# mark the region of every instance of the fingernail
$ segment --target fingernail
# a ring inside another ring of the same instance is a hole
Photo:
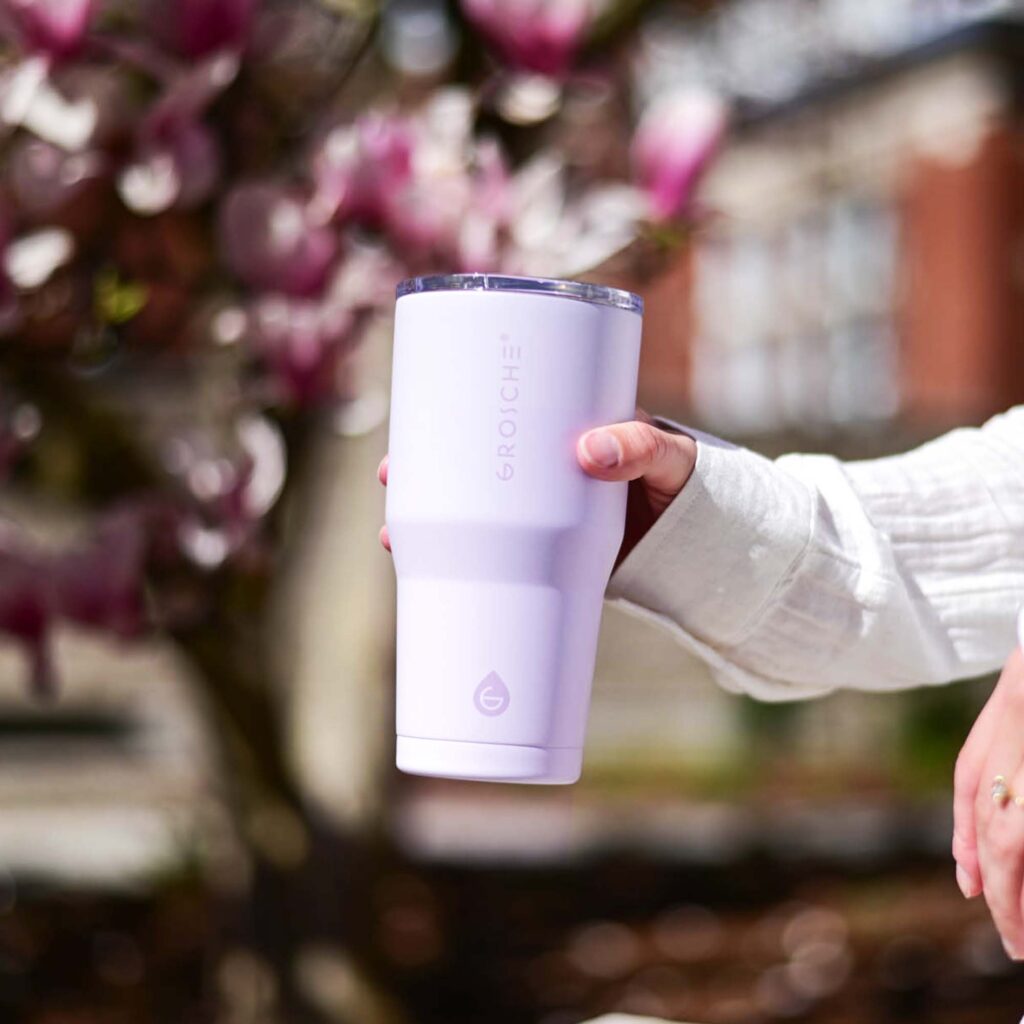
[[[584,448],[591,462],[602,468],[613,468],[621,462],[622,456],[622,449],[615,435],[609,431],[601,430],[596,430],[589,433],[584,440]]]
[[[957,864],[956,871],[956,877],[957,883],[961,891],[965,898],[970,899],[975,895],[973,882],[968,874],[963,867]]]
[[[1008,957],[1012,960],[1018,960],[1018,955],[1014,946],[1005,940],[1003,943],[1004,949]]]

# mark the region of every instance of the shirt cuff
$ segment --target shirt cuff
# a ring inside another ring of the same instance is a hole
[[[670,619],[695,638],[718,650],[739,644],[752,633],[780,590],[791,580],[811,538],[814,502],[808,486],[764,457],[690,429],[667,424],[696,438],[697,460],[688,483],[613,573],[608,588],[608,598],[634,604]]]

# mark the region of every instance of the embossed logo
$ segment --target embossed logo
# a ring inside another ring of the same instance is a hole
[[[474,703],[478,711],[487,716],[499,716],[509,707],[510,695],[507,686],[498,674],[492,670],[478,685],[474,694]]]
[[[508,334],[501,334],[501,374],[498,390],[499,397],[496,450],[496,477],[506,483],[514,478],[517,464],[517,438],[519,427],[522,350],[520,346],[511,343]]]

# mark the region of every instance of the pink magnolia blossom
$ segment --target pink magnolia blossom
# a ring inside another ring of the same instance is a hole
[[[95,7],[95,0],[2,0],[0,8],[9,18],[22,44],[27,50],[58,59],[68,58],[78,53],[82,47]]]
[[[425,175],[388,199],[386,228],[393,246],[413,270],[442,266],[456,272],[492,272],[501,268],[503,239],[508,227],[505,205],[497,196],[492,185],[480,183],[472,174],[455,174],[435,179]]]
[[[60,619],[113,632],[121,637],[135,636],[142,628],[142,574],[146,540],[141,521],[131,510],[120,510],[102,522],[93,538],[86,545],[64,552],[46,553],[19,541],[10,530],[0,536],[0,631],[22,646],[29,660],[31,686],[35,692],[45,696],[52,692],[55,682],[49,640],[52,627]]]
[[[9,529],[0,531],[0,635],[6,635],[22,646],[28,656],[32,689],[44,697],[52,692],[56,683],[49,644],[51,631],[58,622],[70,622],[127,640],[139,636],[147,625],[143,596],[145,570],[169,525],[167,509],[145,501],[118,506],[103,516],[87,539],[64,550],[46,551],[31,546]]]
[[[441,266],[457,271],[491,271],[499,269],[501,237],[507,226],[504,180],[492,179],[469,167],[457,167],[442,171],[425,171],[403,188],[387,197],[385,229],[392,246],[412,269]]]
[[[510,177],[503,153],[495,139],[474,139],[466,125],[465,134],[428,116],[417,128],[417,140],[411,178],[403,187],[389,191],[385,198],[384,229],[394,248],[413,269],[441,266],[458,271],[491,271],[499,269],[502,238],[508,225]]]
[[[642,117],[633,140],[631,154],[637,184],[647,194],[652,220],[665,221],[685,214],[690,210],[697,184],[721,144],[727,124],[727,108],[721,97],[704,91],[684,90],[669,94],[655,101]]]
[[[21,544],[10,533],[1,533],[0,538],[0,635],[5,635],[22,647],[29,662],[29,681],[34,692],[40,695],[49,695],[54,687],[53,667],[49,641],[52,613],[51,589],[45,557]]]
[[[594,8],[590,0],[461,0],[461,6],[467,18],[490,43],[500,57],[513,68],[556,77],[562,76],[568,71],[593,20]]]
[[[147,525],[144,509],[126,505],[106,515],[85,544],[54,556],[50,572],[53,591],[53,611],[64,619],[86,627],[101,629],[123,638],[131,638],[141,634],[144,624],[143,588],[142,583],[148,546]]]
[[[246,284],[261,291],[282,292],[294,296],[312,296],[321,290],[338,255],[338,239],[333,229],[316,218],[309,202],[297,192],[275,183],[261,182],[239,186],[229,194],[221,207],[218,228],[221,248],[228,266]]]
[[[220,147],[216,136],[202,119],[207,108],[234,79],[238,70],[238,55],[218,53],[173,74],[164,93],[153,105],[137,127],[135,153],[119,175],[118,189],[126,204],[138,213],[155,214],[171,207],[191,208],[207,199],[219,181],[222,163]]]
[[[335,127],[323,140],[313,158],[313,175],[316,187],[316,201],[339,220],[350,220],[372,227],[379,227],[384,222],[389,198],[408,184],[412,173],[413,140],[411,128],[404,120],[383,113],[374,113],[362,117],[353,124]]]
[[[288,405],[307,406],[316,404],[334,396],[340,359],[354,346],[365,317],[365,311],[345,307],[335,302],[278,296],[265,296],[254,303],[251,312],[250,342],[256,355],[264,364],[278,392],[276,398]]]
[[[310,205],[319,218],[356,224],[381,232],[411,270],[442,266],[450,269],[497,270],[499,242],[507,221],[509,172],[498,142],[473,136],[474,100],[467,91],[453,88],[440,91],[413,116],[403,117],[379,111],[363,116],[353,124],[337,126],[323,138],[313,156],[314,197]]]
[[[167,118],[148,123],[140,133],[135,154],[118,178],[118,189],[126,204],[137,213],[148,215],[158,213],[173,206],[187,208],[195,206],[209,197],[219,179],[221,163],[220,150],[214,133],[200,120],[187,118]]]
[[[228,437],[193,427],[184,428],[165,440],[163,455],[164,464],[191,499],[186,506],[176,509],[176,521],[168,523],[166,510],[164,535],[174,536],[177,545],[174,554],[183,554],[205,570],[219,567],[229,558],[242,567],[262,548],[261,521],[280,496],[287,472],[287,451],[280,429],[269,417],[247,412],[235,421],[233,443]],[[161,554],[154,546],[153,561],[158,564]]]
[[[256,9],[256,0],[150,0],[150,20],[158,37],[172,49],[186,57],[197,58],[221,49],[239,50],[245,45],[251,29]]]
[[[457,248],[457,241],[464,216],[469,210],[470,194],[467,180],[458,174],[434,180],[425,178],[412,182],[399,192],[388,197],[386,222],[388,235],[394,247],[414,270],[432,266],[451,265]]]

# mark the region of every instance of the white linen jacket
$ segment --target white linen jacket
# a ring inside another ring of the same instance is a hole
[[[676,428],[697,438],[697,463],[688,484],[611,576],[607,597],[614,604],[665,625],[683,645],[706,661],[723,687],[770,701],[812,696],[840,688],[891,690],[946,682],[999,669],[1014,645],[1017,611],[1024,603],[1024,405],[971,429],[958,429],[904,455],[845,463],[827,455],[786,455],[774,461],[688,428]]]

